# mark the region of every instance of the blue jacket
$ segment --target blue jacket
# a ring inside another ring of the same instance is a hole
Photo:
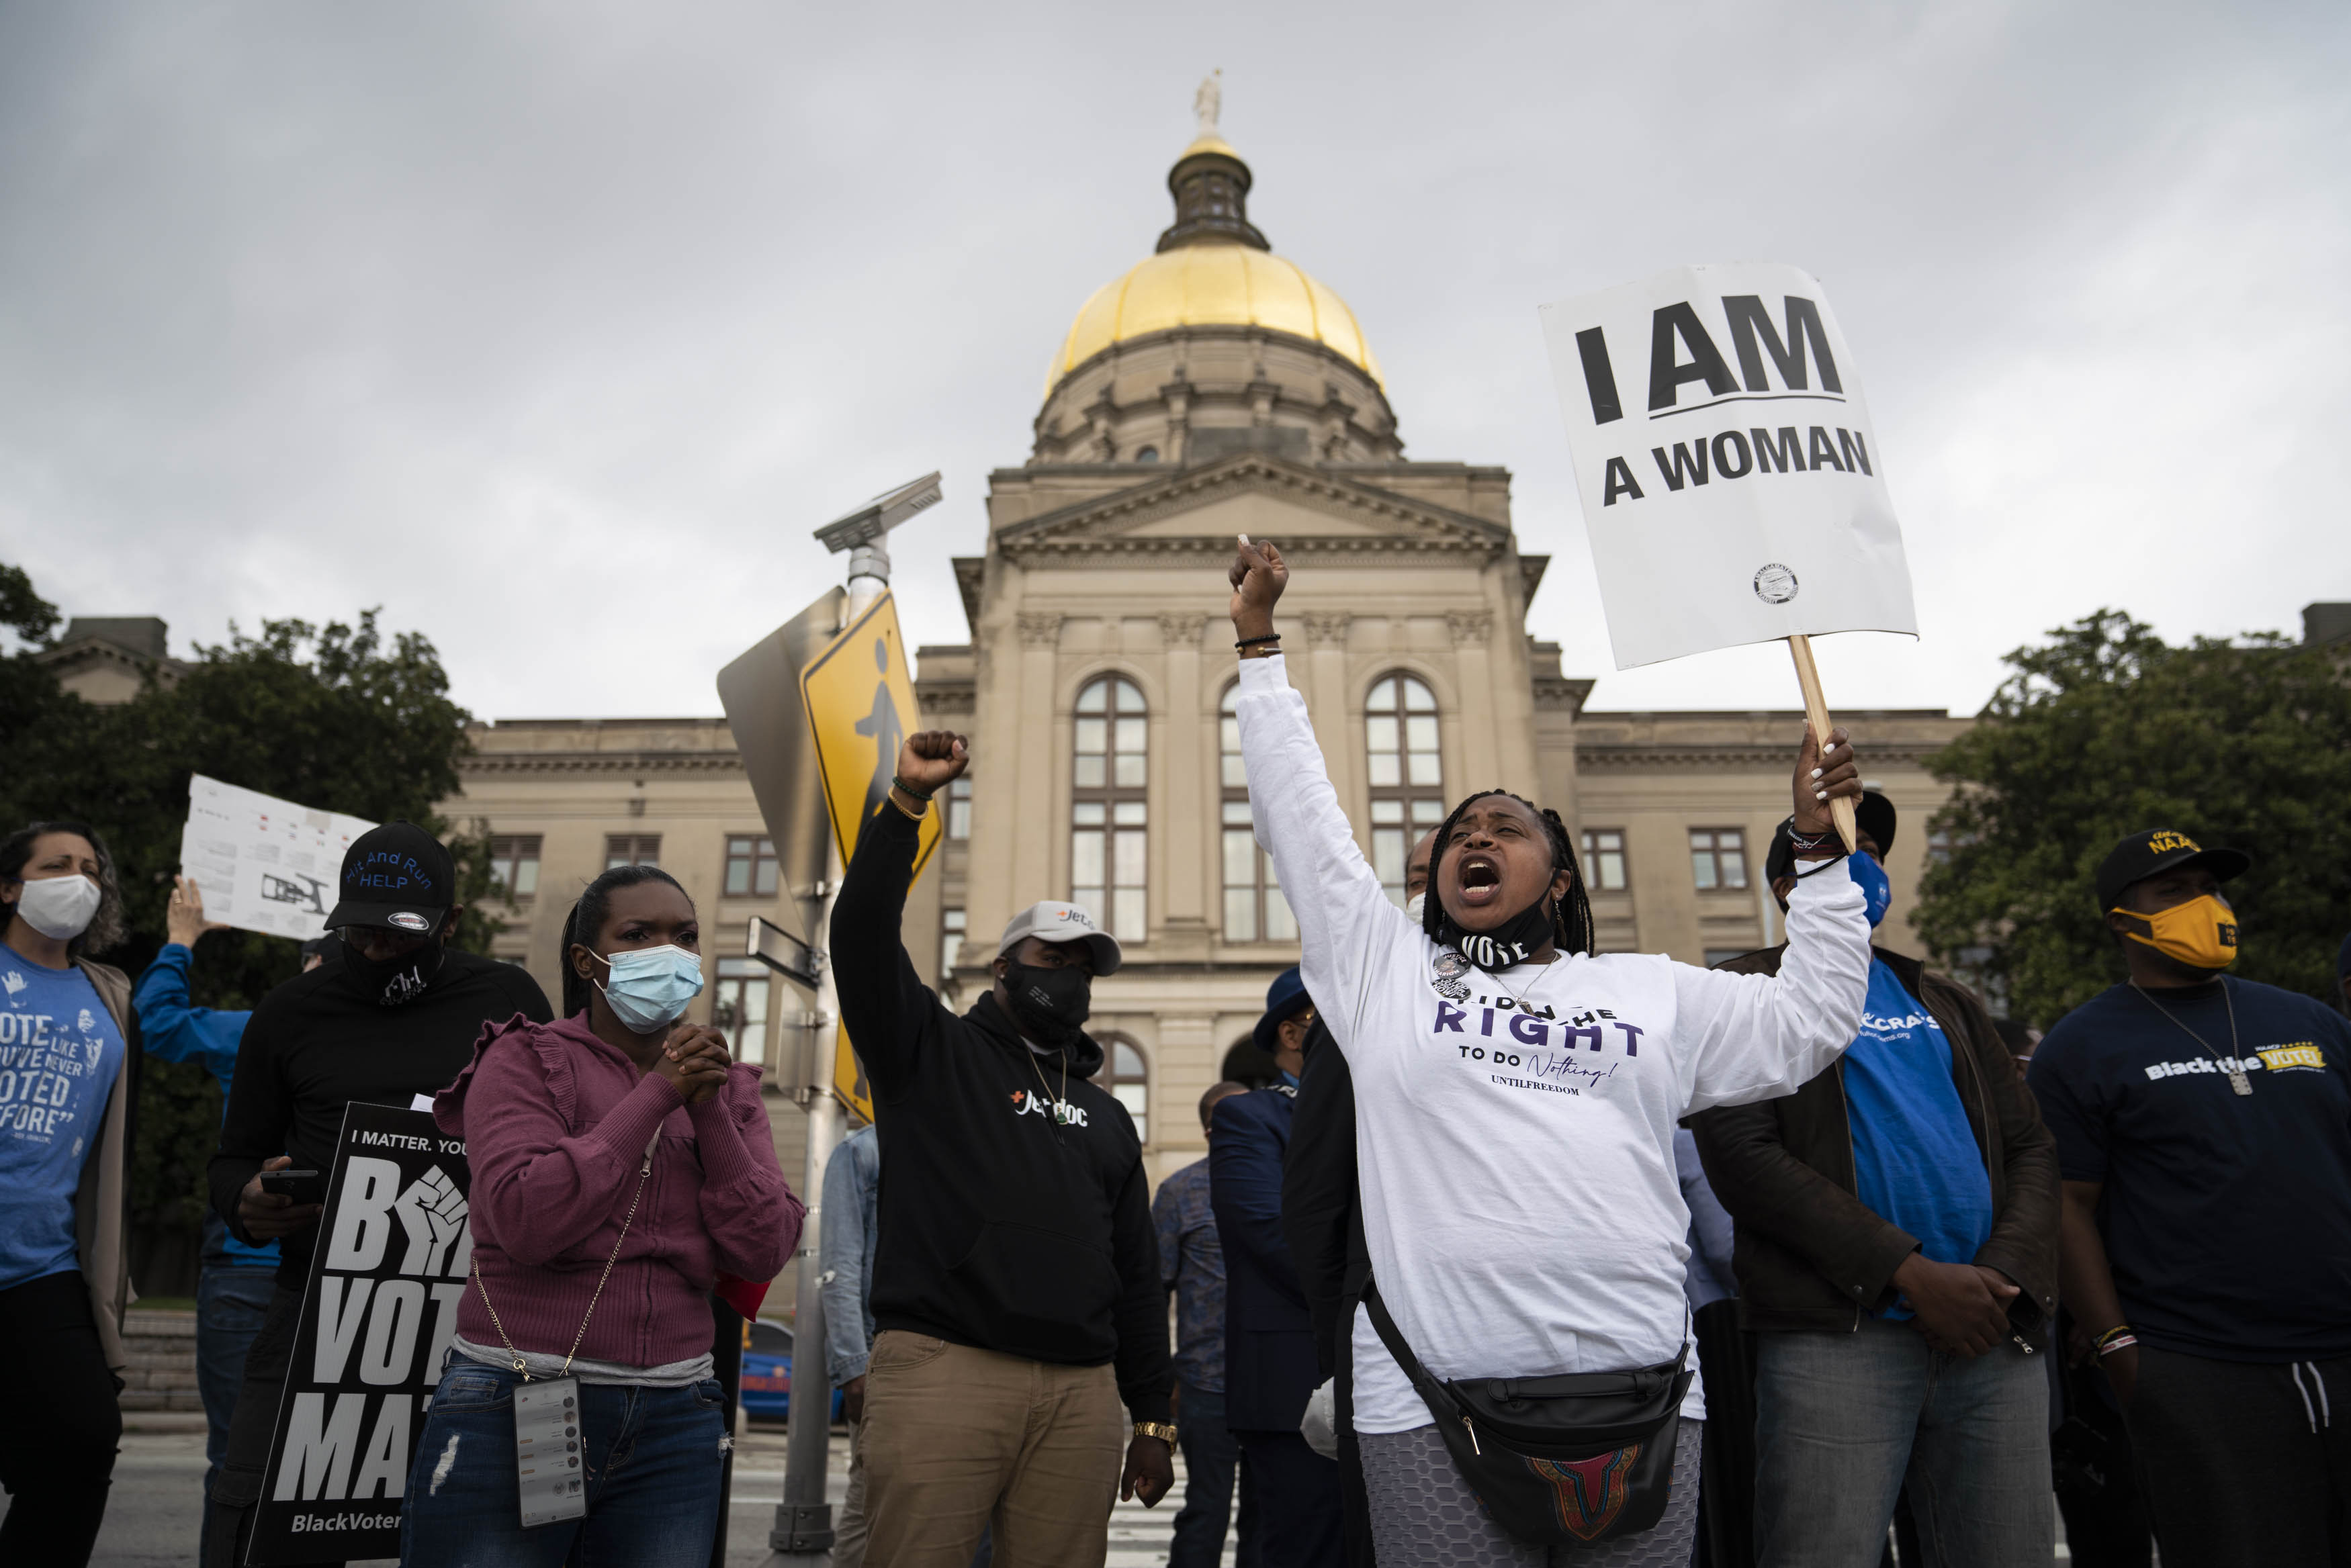
[[[1227,1273],[1225,1407],[1228,1429],[1296,1432],[1308,1398],[1321,1379],[1311,1313],[1280,1225],[1283,1165],[1296,1106],[1292,1096],[1277,1088],[1228,1097],[1214,1107],[1210,1145],[1211,1202]]]
[[[189,973],[192,953],[186,946],[172,942],[162,947],[138,981],[133,999],[143,1051],[167,1062],[198,1062],[215,1076],[223,1095],[225,1114],[240,1041],[252,1012],[195,1007],[191,1004]],[[276,1242],[257,1248],[219,1230],[217,1239],[226,1256],[219,1260],[234,1266],[277,1268],[280,1257]],[[210,1233],[218,1229],[208,1226],[207,1261],[212,1262]]]
[[[833,1150],[823,1175],[820,1257],[827,1373],[835,1388],[865,1373],[875,1328],[871,1302],[877,1226],[879,1168],[878,1135],[871,1125],[852,1134]]]

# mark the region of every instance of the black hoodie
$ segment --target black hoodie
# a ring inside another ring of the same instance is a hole
[[[1063,1052],[1033,1053],[989,993],[958,1018],[919,979],[900,936],[918,826],[892,805],[869,818],[836,901],[830,934],[842,1021],[873,1090],[883,1147],[871,1306],[878,1331],[896,1329],[1041,1362],[1093,1366],[1114,1361],[1120,1394],[1134,1420],[1168,1421],[1171,1381],[1166,1317],[1139,1138],[1127,1110],[1090,1079],[1104,1059],[1101,1046],[1083,1035]]]

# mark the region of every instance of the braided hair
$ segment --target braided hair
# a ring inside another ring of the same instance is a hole
[[[1424,902],[1422,922],[1426,935],[1437,941],[1444,914],[1437,890],[1438,868],[1449,846],[1451,836],[1461,817],[1479,801],[1498,795],[1525,806],[1541,823],[1552,849],[1552,872],[1567,871],[1571,879],[1566,893],[1552,905],[1552,920],[1554,945],[1561,952],[1591,955],[1596,951],[1596,929],[1580,866],[1561,815],[1501,788],[1475,792],[1457,805],[1438,827],[1432,849],[1428,877],[1429,896]]]
[[[611,867],[589,884],[572,908],[565,922],[560,950],[563,1015],[570,1018],[589,1010],[592,981],[578,972],[569,955],[575,943],[594,950],[594,940],[608,918],[611,893],[620,888],[658,881],[679,888],[675,878],[655,866],[624,865]]]

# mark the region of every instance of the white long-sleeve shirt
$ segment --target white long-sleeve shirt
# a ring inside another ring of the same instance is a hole
[[[1673,1360],[1685,1343],[1687,1212],[1680,1195],[1671,1139],[1678,1118],[1698,1110],[1790,1094],[1832,1064],[1858,1030],[1870,960],[1863,893],[1841,869],[1802,878],[1789,901],[1787,956],[1777,977],[1724,974],[1648,955],[1572,955],[1490,975],[1434,943],[1386,896],[1342,814],[1303,704],[1278,656],[1242,661],[1238,714],[1257,838],[1272,858],[1301,933],[1303,982],[1348,1060],[1355,1084],[1360,1190],[1374,1280],[1407,1344],[1438,1378],[1622,1371]],[[1354,1421],[1359,1431],[1392,1434],[1434,1420],[1360,1312],[1353,1330]],[[1703,1393],[1695,1380],[1683,1414],[1703,1417]]]

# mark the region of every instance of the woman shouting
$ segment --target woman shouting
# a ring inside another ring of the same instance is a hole
[[[1357,1096],[1359,1171],[1374,1282],[1354,1318],[1354,1417],[1381,1561],[1507,1564],[1687,1563],[1694,1532],[1704,1404],[1690,1362],[1683,1283],[1688,1224],[1671,1147],[1676,1122],[1694,1110],[1788,1094],[1827,1066],[1856,1033],[1870,961],[1863,892],[1838,865],[1829,803],[1862,790],[1844,731],[1802,741],[1794,774],[1798,854],[1811,864],[1789,901],[1787,960],[1776,978],[1720,974],[1655,956],[1593,953],[1593,919],[1562,818],[1499,789],[1458,802],[1437,835],[1428,898],[1418,923],[1391,903],[1340,809],[1301,698],[1289,684],[1272,614],[1290,575],[1277,548],[1243,539],[1230,572],[1230,612],[1242,656],[1238,715],[1254,823],[1299,919],[1306,988],[1351,1065]]]

